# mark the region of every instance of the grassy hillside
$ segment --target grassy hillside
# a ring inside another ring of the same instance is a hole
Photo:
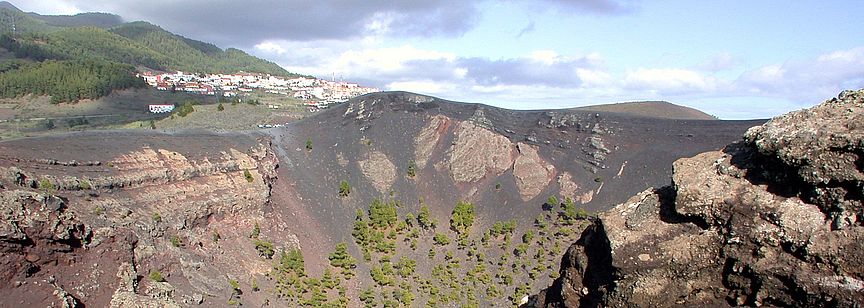
[[[296,76],[274,63],[251,56],[240,50],[231,48],[224,50],[214,45],[190,39],[168,32],[157,26],[144,22],[121,23],[119,16],[102,13],[87,13],[70,16],[46,16],[22,12],[7,2],[0,2],[0,47],[10,52],[15,58],[0,61],[0,97],[16,97],[28,94],[51,95],[54,102],[74,102],[80,99],[101,97],[113,91],[142,85],[129,79],[134,77],[136,70],[147,69],[166,71],[178,70],[199,73],[235,73],[240,72],[261,73],[282,76]],[[28,63],[45,61],[55,62],[33,65]],[[65,68],[70,72],[59,72],[56,68]],[[53,76],[45,72],[57,72]]]
[[[124,24],[110,29],[109,31],[162,55],[168,59],[164,68],[195,72],[234,73],[242,71],[263,73],[281,76],[290,76],[297,75],[288,72],[274,63],[251,56],[242,51],[235,49],[223,50],[211,44],[190,39],[168,32],[155,25],[138,21]]]

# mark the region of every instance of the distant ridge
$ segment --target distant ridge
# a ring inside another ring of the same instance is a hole
[[[22,12],[21,10],[9,2],[5,1],[0,1],[0,9],[7,9],[15,11]]]
[[[43,21],[50,26],[63,27],[78,27],[89,26],[101,28],[107,28],[116,26],[123,23],[123,19],[117,15],[106,13],[82,13],[74,15],[41,15],[34,13],[26,13],[30,16]]]
[[[25,15],[43,22],[48,26],[61,27],[74,27],[89,26],[103,28],[113,27],[123,23],[123,19],[118,15],[107,13],[91,12],[81,13],[73,15],[42,15],[32,12],[24,12],[13,4],[7,1],[0,1],[0,9],[5,9]]]
[[[693,108],[678,105],[663,101],[646,101],[642,102],[630,102],[609,104],[597,105],[574,108],[574,110],[609,112],[619,113],[637,116],[668,119],[695,120],[717,120],[716,117]]]

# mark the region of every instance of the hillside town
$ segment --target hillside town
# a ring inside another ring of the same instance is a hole
[[[197,74],[178,71],[177,72],[157,74],[152,72],[145,72],[139,75],[149,85],[161,91],[182,91],[204,95],[233,97],[258,90],[271,94],[282,95],[300,100],[307,100],[306,104],[312,112],[319,108],[325,108],[332,104],[342,102],[357,96],[380,91],[378,88],[364,87],[356,83],[305,77],[301,77],[286,79],[282,77],[264,74],[246,73],[230,74]]]

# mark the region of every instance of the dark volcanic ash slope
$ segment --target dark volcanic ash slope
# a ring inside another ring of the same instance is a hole
[[[422,203],[429,206],[434,217],[445,226],[456,203],[461,200],[475,203],[477,220],[469,235],[477,239],[497,221],[517,220],[519,234],[531,228],[536,217],[544,213],[543,205],[549,196],[574,199],[577,206],[593,211],[603,210],[648,187],[664,185],[671,177],[670,164],[677,159],[722,146],[738,138],[747,129],[764,121],[674,120],[614,113],[571,111],[513,111],[475,104],[456,103],[410,93],[394,92],[364,96],[283,129],[272,130],[274,146],[282,158],[273,193],[274,208],[283,206],[282,215],[300,218],[295,230],[308,260],[322,260],[335,244],[342,241],[352,243],[351,226],[358,210],[365,210],[374,198],[400,200],[399,215],[416,214]],[[354,192],[342,199],[336,193],[342,180],[350,182]],[[421,240],[421,250],[406,255],[416,259],[425,259],[428,248]],[[538,290],[549,278],[544,277],[530,282],[530,290]],[[416,166],[416,177],[408,177],[408,166],[413,161]],[[321,263],[306,262],[312,272],[320,272]],[[312,150],[306,150],[306,140],[311,140]],[[466,258],[462,250],[455,257]]]
[[[571,198],[591,211],[603,210],[646,188],[666,184],[671,177],[671,162],[711,149],[718,149],[736,139],[748,128],[765,121],[679,120],[632,116],[626,114],[576,111],[511,111],[483,105],[450,102],[431,97],[401,92],[366,95],[282,130],[273,130],[274,143],[285,157],[278,179],[290,181],[291,190],[317,213],[310,213],[336,240],[350,236],[349,231],[338,227],[353,219],[355,210],[366,206],[372,198],[386,196],[392,191],[402,200],[414,203],[421,197],[444,221],[458,200],[467,200],[479,205],[480,217],[490,224],[497,220],[516,218],[529,224],[541,210],[540,205],[551,195]],[[347,199],[339,198],[335,193],[341,180],[348,180],[358,193]],[[405,175],[411,160],[417,164],[417,176],[411,179]],[[307,139],[312,139],[313,151],[304,150]]]
[[[348,251],[359,261],[364,257],[350,234],[357,210],[366,210],[373,199],[399,201],[398,217],[417,212],[421,203],[428,206],[439,227],[433,231],[454,238],[458,235],[446,227],[455,204],[463,199],[476,205],[476,220],[464,238],[475,241],[497,221],[516,220],[518,235],[531,228],[537,215],[553,216],[542,209],[548,195],[569,198],[590,211],[603,210],[644,189],[669,183],[672,161],[708,150],[717,150],[760,121],[741,122],[662,119],[615,113],[572,111],[511,111],[481,105],[456,103],[398,91],[364,96],[283,128],[259,132],[227,134],[204,133],[94,132],[0,142],[0,204],[4,221],[0,229],[0,294],[5,306],[61,306],[61,302],[100,307],[159,306],[238,303],[255,306],[270,302],[287,305],[312,304],[294,301],[282,302],[274,293],[280,282],[273,276],[281,263],[266,258],[268,242],[272,251],[301,249],[308,275],[319,278],[329,268],[328,255],[338,242],[348,242]],[[417,264],[417,275],[433,274],[432,263],[444,262],[444,250],[451,250],[456,260],[469,260],[475,252],[450,246],[432,246],[431,231],[424,233],[415,252],[400,245],[393,257],[423,260],[431,248],[442,253]],[[520,297],[552,283],[549,277],[532,278],[511,259],[505,265],[514,267],[514,284],[500,284]],[[350,306],[358,306],[361,289],[374,285],[369,274],[373,266],[360,261],[355,278],[344,281]],[[507,258],[513,247],[501,243],[502,248],[489,253],[490,258]],[[337,196],[340,181],[350,182],[351,192],[346,198]],[[490,288],[477,301],[500,304]],[[338,293],[332,288],[325,297],[336,298]],[[407,243],[407,234],[393,236]],[[413,163],[415,176],[407,175]],[[570,232],[559,232],[563,241]]]
[[[725,306],[860,307],[864,301],[864,165],[864,95],[863,91],[846,91],[814,108],[790,113],[748,130],[743,140],[718,151],[707,152],[675,162],[672,186],[643,192],[609,210],[584,231],[580,240],[570,248],[561,265],[561,277],[548,289],[533,298],[529,306],[564,307],[591,306]]]

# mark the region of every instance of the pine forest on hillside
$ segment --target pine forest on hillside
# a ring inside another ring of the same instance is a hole
[[[0,8],[0,46],[13,54],[14,58],[0,61],[0,97],[17,97],[29,94],[52,96],[52,102],[70,102],[101,97],[115,90],[141,86],[140,82],[132,80],[138,70],[173,71],[177,70],[198,73],[222,73],[231,74],[241,72],[261,73],[277,76],[295,76],[274,63],[251,56],[240,50],[231,48],[223,50],[216,46],[170,33],[157,26],[144,22],[132,22],[112,26],[112,18],[100,15],[82,15],[68,16],[64,19],[41,18],[46,16],[27,14],[7,8]]]

